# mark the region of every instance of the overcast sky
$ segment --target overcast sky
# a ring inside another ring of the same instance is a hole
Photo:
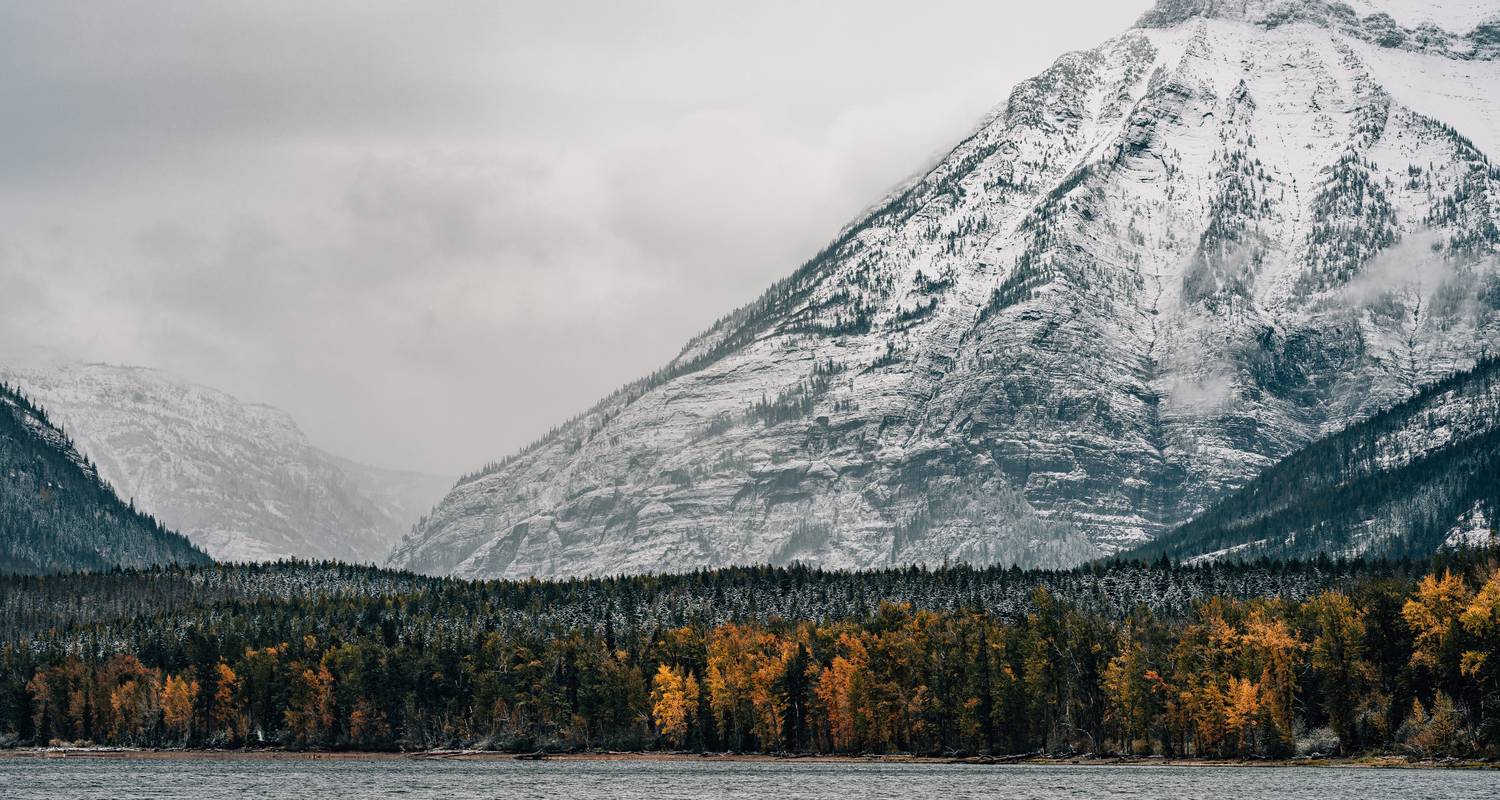
[[[436,2],[88,2],[0,0],[0,358],[36,354],[157,367],[291,412],[316,443],[338,454],[385,466],[458,474],[506,454],[619,385],[666,363],[689,337],[803,262],[860,210],[954,144],[1020,80],[1039,71],[1066,50],[1089,47],[1130,26],[1148,0],[713,2]]]

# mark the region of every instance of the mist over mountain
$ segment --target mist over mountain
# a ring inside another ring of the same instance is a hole
[[[1200,514],[1282,458],[1412,395],[1419,387],[1471,366],[1500,340],[1500,173],[1489,160],[1500,142],[1500,29],[1481,3],[1163,0],[1132,29],[1092,50],[1071,53],[1019,87],[952,152],[848,225],[818,256],[692,341],[663,370],[625,387],[518,453],[467,475],[391,557],[393,567],[470,577],[595,574],[795,560],[844,569],[950,561],[1061,567],[1142,545]]]
[[[1226,559],[1297,558],[1423,557],[1442,549],[1493,546],[1500,522],[1500,359],[1489,357],[1474,368],[1426,387],[1413,397],[1291,455],[1188,524],[1128,553],[1128,557],[1150,560],[1164,556],[1192,562]]]

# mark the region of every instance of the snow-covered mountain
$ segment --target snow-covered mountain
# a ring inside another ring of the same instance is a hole
[[[393,545],[452,485],[451,479],[372,468],[332,456],[311,445],[289,415],[269,406],[243,403],[226,393],[188,383],[158,370],[97,364],[54,364],[0,370],[0,376],[42,403],[118,493],[182,533],[216,559],[240,561],[271,560],[290,557],[381,563]]]
[[[8,385],[0,381],[0,573],[43,573],[176,564],[200,565],[210,563],[209,557],[185,538],[163,527],[160,522],[121,501],[64,433],[53,424],[46,411]]]
[[[1500,6],[1470,1],[1360,0],[1356,6],[1312,0],[1162,0],[1135,28],[1093,50],[1068,54],[1024,84],[936,165],[848,226],[820,255],[694,340],[662,371],[624,388],[522,452],[467,476],[395,552],[390,564],[432,573],[487,577],[632,572],[736,563],[803,561],[841,568],[952,560],[1059,566],[1138,545],[1189,519],[1285,455],[1408,395],[1418,386],[1470,365],[1500,338],[1500,171],[1489,162],[1500,141]]]

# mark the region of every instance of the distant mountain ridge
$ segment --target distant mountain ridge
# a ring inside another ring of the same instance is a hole
[[[67,437],[51,423],[44,411],[10,386],[0,383],[0,572],[43,573],[173,564],[202,565],[213,563],[205,553],[152,518],[121,501],[99,475],[90,461],[77,451]]]
[[[1500,148],[1500,38],[1472,3],[1363,0],[1354,6],[1310,0],[1164,0],[1133,29],[1092,50],[1070,53],[1011,93],[1009,99],[930,170],[851,223],[821,254],[689,343],[669,366],[609,397],[520,453],[467,476],[393,554],[392,567],[467,577],[562,576],[801,561],[839,569],[953,561],[1062,567],[1143,545],[1199,515],[1283,457],[1409,396],[1417,387],[1471,366],[1485,349],[1500,350],[1500,172],[1490,160]]]
[[[1270,28],[1303,23],[1335,30],[1340,34],[1381,46],[1469,58],[1493,58],[1500,47],[1500,9],[1486,0],[1355,0],[1351,3],[1338,0],[1161,0],[1139,20],[1140,27],[1172,27],[1197,18],[1235,19]]]
[[[451,479],[366,466],[328,454],[313,446],[287,413],[269,406],[241,402],[226,393],[189,383],[160,370],[99,364],[55,363],[42,366],[0,368],[0,376],[21,386],[40,401],[97,464],[102,478],[220,560],[332,559],[355,563],[383,563],[391,548],[452,484]]]
[[[1500,520],[1500,359],[1487,358],[1474,368],[1438,382],[1409,399],[1291,455],[1190,523],[1126,554],[1125,558],[1152,560],[1164,555],[1179,560],[1338,557],[1424,557],[1443,547],[1492,546]]]

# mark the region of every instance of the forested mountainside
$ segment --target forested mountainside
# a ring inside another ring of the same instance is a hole
[[[8,385],[0,384],[0,573],[36,573],[107,569],[115,566],[136,567],[170,563],[207,564],[211,559],[185,538],[167,529],[160,522],[123,503],[99,477],[95,468],[48,419],[44,411]]]
[[[1038,588],[1092,613],[1118,620],[1143,607],[1164,618],[1181,618],[1206,597],[1304,599],[1326,589],[1345,587],[1357,578],[1412,578],[1428,570],[1421,560],[1376,563],[1308,562],[1187,566],[1119,563],[1056,571],[960,565],[931,570],[915,567],[851,573],[822,570],[804,565],[741,567],[678,574],[538,581],[468,581],[335,563],[218,564],[206,567],[156,569],[75,576],[0,577],[0,640],[12,640],[54,629],[64,631],[131,620],[185,634],[228,613],[292,602],[366,605],[391,596],[418,597],[453,605],[465,621],[498,630],[587,629],[599,633],[630,628],[662,628],[695,623],[764,622],[779,618],[831,621],[866,618],[887,602],[905,603],[922,610],[982,609],[1001,619],[1018,619],[1033,610],[1032,596]]]
[[[1495,539],[1500,518],[1500,359],[1486,358],[1476,367],[1429,386],[1414,397],[1293,454],[1190,523],[1125,555],[1129,558],[1217,559],[1308,558],[1321,553],[1336,557],[1424,555],[1445,547],[1490,545]]]
[[[1500,143],[1500,29],[1466,1],[1362,0],[1358,3],[1164,0],[1133,29],[1093,50],[1068,54],[1027,82],[939,163],[846,227],[820,255],[691,342],[665,369],[624,388],[516,455],[468,475],[392,555],[392,567],[470,577],[595,574],[799,560],[842,569],[950,561],[1062,567],[1143,544],[1199,515],[1283,457],[1401,400],[1500,345],[1500,172],[1489,159]]]
[[[1466,553],[1427,564],[1217,565],[1199,568],[1124,566],[1059,573],[963,568],[832,575],[804,567],[735,569],[689,575],[558,582],[471,583],[340,566],[256,565],[0,579],[0,610],[35,634],[0,641],[0,742],[379,749],[478,748],[518,750],[679,749],[764,752],[969,754],[1128,753],[1229,757],[1392,751],[1427,757],[1500,755],[1500,564],[1493,553]],[[1121,586],[1147,601],[1166,598],[1165,614],[1119,604]],[[168,612],[140,602],[157,592],[168,598]]]
[[[336,559],[354,563],[383,563],[396,541],[453,485],[451,479],[370,467],[330,455],[313,446],[287,413],[268,406],[244,403],[223,392],[192,384],[159,370],[101,364],[60,364],[0,367],[0,373],[39,401],[96,464],[102,477],[119,492],[220,560]]]

